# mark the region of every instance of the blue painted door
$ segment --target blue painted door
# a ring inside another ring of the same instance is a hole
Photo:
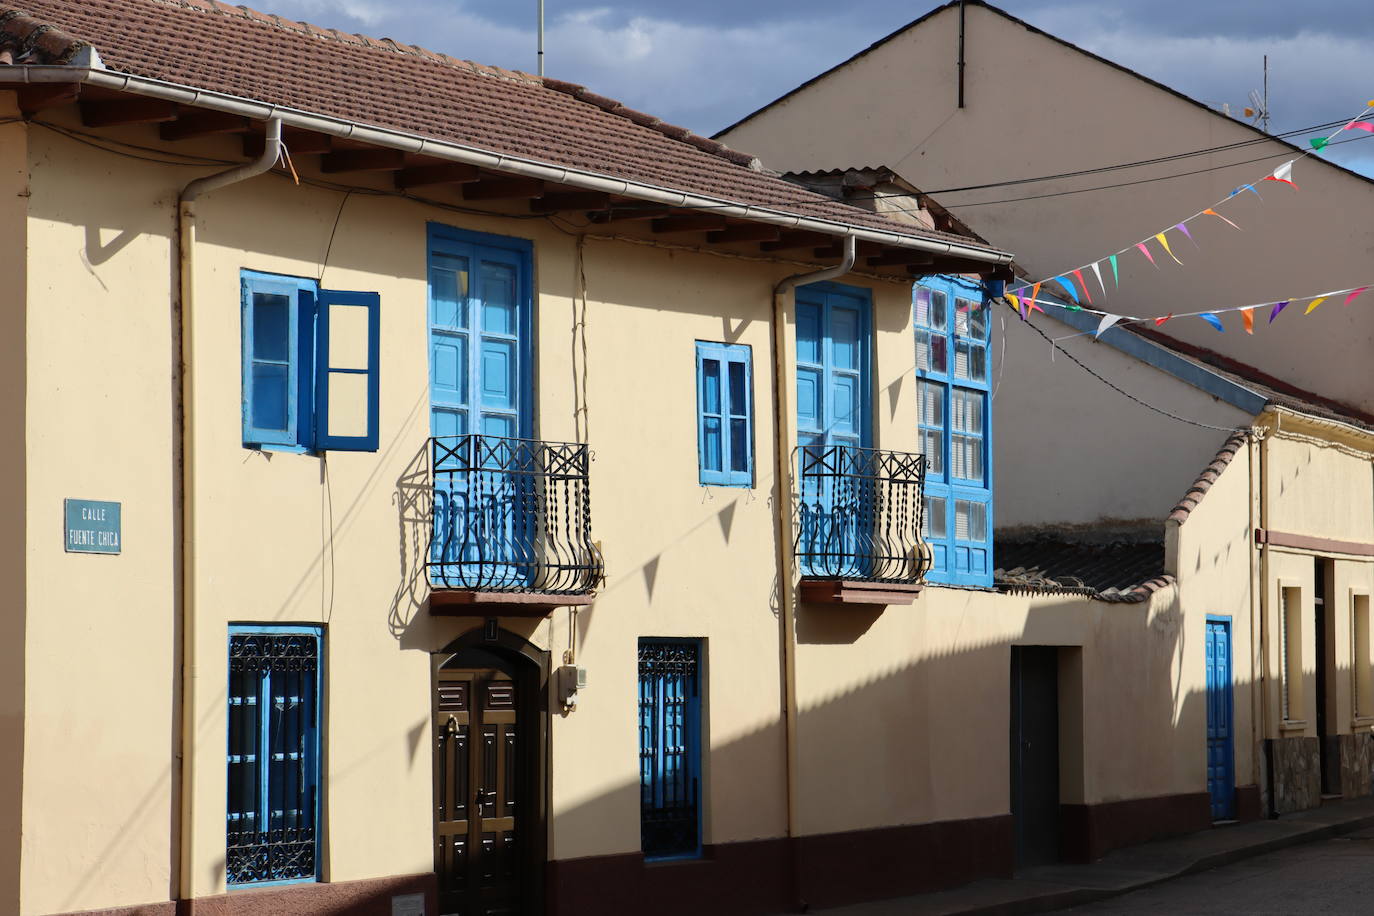
[[[863,577],[866,573],[861,546],[870,527],[871,505],[861,478],[868,461],[857,450],[871,447],[870,340],[870,301],[866,290],[827,283],[801,287],[796,294],[797,416],[801,490],[799,555],[804,576]],[[807,473],[824,467],[824,475]]]
[[[432,560],[445,563],[440,573],[453,587],[508,588],[527,584],[533,570],[534,556],[528,513],[531,475],[518,473],[532,452],[519,441],[530,436],[530,323],[531,299],[528,252],[518,248],[477,244],[460,235],[431,230],[429,262],[430,386],[431,434],[455,449],[444,451],[435,469],[434,544]]]
[[[1213,820],[1226,820],[1234,817],[1234,783],[1233,714],[1230,625],[1229,619],[1209,618],[1206,623],[1205,653],[1206,657],[1207,734],[1207,777]]]

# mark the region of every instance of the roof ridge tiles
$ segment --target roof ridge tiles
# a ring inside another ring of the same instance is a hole
[[[7,58],[0,58],[0,63],[14,63],[27,61],[28,55],[39,52],[48,63],[65,64],[83,49],[91,47],[88,43],[18,8],[0,9],[0,43]],[[20,41],[20,52],[18,61],[3,37],[11,38]]]
[[[1180,524],[1186,522],[1192,512],[1215,483],[1249,439],[1249,431],[1241,431],[1231,435],[1167,517],[1168,520]]]

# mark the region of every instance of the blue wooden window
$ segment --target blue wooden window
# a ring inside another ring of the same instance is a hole
[[[701,641],[690,639],[639,639],[639,677],[638,700],[641,800],[641,837],[643,854],[649,859],[695,857],[701,854],[701,744],[700,703]]]
[[[241,274],[243,349],[242,412],[244,446],[293,451],[336,450],[377,451],[379,435],[379,400],[380,300],[376,293],[325,291],[313,280],[243,270]]]
[[[318,855],[320,728],[321,628],[308,626],[230,625],[229,641],[227,768],[226,881],[230,886],[289,883],[318,880]]]
[[[934,583],[987,586],[992,584],[992,476],[990,440],[989,321],[987,298],[980,285],[958,277],[931,277],[913,288],[913,318],[915,342],[918,446],[927,459],[923,533],[932,551],[932,566],[927,578]]]
[[[754,484],[751,349],[746,345],[696,341],[699,467],[701,484],[749,487]]]

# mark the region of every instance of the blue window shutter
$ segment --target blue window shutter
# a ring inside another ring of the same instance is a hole
[[[320,290],[317,295],[315,374],[315,420],[312,447],[321,450],[377,451],[379,441],[379,404],[380,298],[377,293]],[[339,332],[339,341],[334,339],[334,329]]]
[[[754,479],[753,411],[751,349],[745,345],[697,341],[696,345],[697,423],[700,481],[704,485],[751,487]]]
[[[299,280],[245,272],[241,275],[242,316],[242,412],[243,442],[248,445],[272,445],[290,447],[298,444],[299,401],[299,362],[296,355],[299,347],[301,319],[300,304],[302,289]]]
[[[990,366],[990,318],[987,297],[976,283],[959,277],[943,276],[925,279],[912,290],[918,384],[918,435],[928,462],[925,490],[927,514],[923,526],[933,561],[927,578],[934,583],[990,587],[993,568],[993,534]]]

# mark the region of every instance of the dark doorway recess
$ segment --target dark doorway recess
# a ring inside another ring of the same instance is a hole
[[[1059,862],[1060,842],[1058,648],[1042,646],[1012,646],[1011,651],[1010,705],[1010,740],[1011,810],[1014,822],[1016,866],[1021,867]]]
[[[451,916],[521,916],[543,912],[543,876],[546,854],[547,779],[545,771],[547,655],[513,634],[498,630],[495,639],[484,639],[480,630],[463,636],[434,657],[432,709],[435,863],[441,913]]]
[[[1314,560],[1314,623],[1315,645],[1316,729],[1318,737],[1321,789],[1322,796],[1337,796],[1342,794],[1340,748],[1334,700],[1335,669],[1334,622],[1334,603],[1331,599],[1333,562],[1319,557]]]

